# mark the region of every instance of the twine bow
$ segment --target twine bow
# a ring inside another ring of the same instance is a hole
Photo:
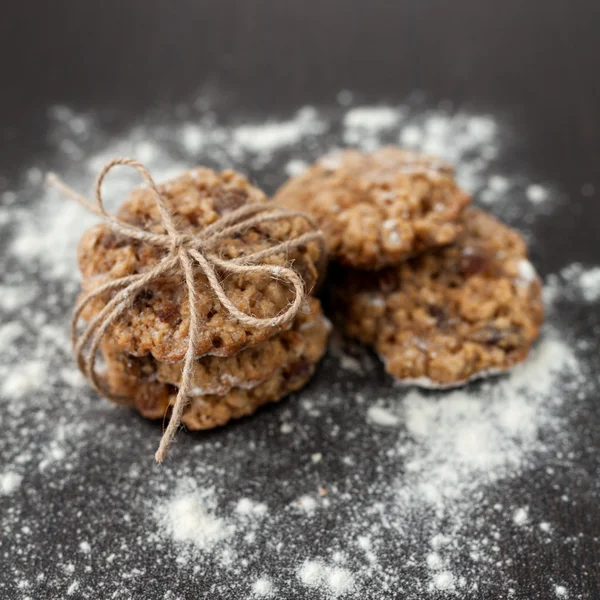
[[[105,165],[97,177],[95,185],[95,202],[90,201],[73,190],[52,173],[47,175],[47,182],[105,220],[115,233],[135,239],[164,250],[166,255],[158,264],[148,271],[119,278],[105,283],[96,289],[83,295],[76,305],[71,322],[71,336],[78,367],[100,393],[112,396],[99,379],[95,369],[96,357],[100,343],[109,328],[132,304],[139,293],[151,283],[168,274],[183,272],[190,308],[189,341],[185,356],[180,385],[170,420],[162,436],[155,458],[158,463],[162,463],[179,426],[191,387],[196,348],[201,329],[197,305],[198,294],[195,281],[195,271],[200,270],[206,277],[212,291],[226,310],[242,324],[255,328],[275,328],[293,319],[301,309],[306,293],[303,280],[292,268],[260,264],[263,259],[315,241],[325,250],[323,234],[317,229],[260,251],[253,252],[237,258],[227,259],[219,256],[219,242],[264,222],[300,216],[312,223],[304,213],[289,211],[270,203],[247,204],[225,215],[195,235],[179,232],[163,198],[149,172],[143,165],[131,158],[115,158]],[[111,169],[120,165],[132,167],[139,172],[152,192],[166,233],[162,234],[152,233],[121,220],[105,210],[101,192],[103,180]],[[241,311],[228,299],[215,269],[230,273],[249,276],[268,277],[286,282],[294,291],[293,300],[287,308],[274,317],[258,318]],[[116,292],[103,309],[91,319],[82,333],[78,335],[78,324],[82,311],[91,301],[108,292]]]

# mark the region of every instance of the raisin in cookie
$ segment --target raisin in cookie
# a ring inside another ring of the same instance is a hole
[[[451,243],[461,231],[457,221],[471,197],[457,186],[452,167],[435,158],[419,155],[394,147],[384,147],[370,154],[364,154],[356,150],[347,150],[322,158],[303,173],[285,183],[275,196],[275,201],[284,206],[308,212],[325,234],[331,258],[345,265],[361,269],[372,270],[395,264],[426,249]]]
[[[138,294],[131,306],[108,330],[107,339],[125,352],[140,357],[150,353],[159,361],[176,362],[183,360],[187,347],[190,319],[187,289],[179,274],[154,281]],[[183,233],[198,233],[224,215],[246,204],[267,202],[267,198],[260,190],[249,184],[245,177],[233,171],[218,173],[206,168],[196,168],[158,187],[174,217],[178,230]],[[115,233],[105,224],[100,224],[86,231],[79,245],[79,263],[83,278],[82,285],[85,292],[92,291],[107,281],[146,271],[163,259],[164,250]],[[272,328],[254,329],[241,324],[229,314],[214,295],[204,274],[198,271],[196,277],[198,296],[196,307],[201,320],[201,332],[196,349],[196,355],[232,356],[241,349],[266,339],[278,332]],[[237,308],[258,318],[274,317],[288,307],[294,293],[288,284],[276,278],[216,271],[226,294]],[[224,240],[218,250],[222,258],[236,258],[265,249],[314,230],[312,223],[302,216],[287,216],[257,224]],[[292,266],[304,281],[309,292],[318,280],[324,259],[320,244],[312,242],[267,257],[261,262],[275,266]],[[154,233],[165,233],[151,190],[140,187],[127,198],[117,214],[121,220]],[[110,299],[108,292],[89,304],[82,316],[89,320],[103,308]]]
[[[342,276],[341,292],[335,295],[344,313],[344,325],[348,334],[374,346],[384,361],[388,372],[400,381],[430,387],[453,387],[489,373],[505,371],[524,359],[537,336],[543,320],[543,310],[540,281],[527,257],[526,245],[519,234],[483,211],[472,208],[466,211],[463,218],[464,231],[453,245],[423,254],[397,266],[372,274],[346,271]]]
[[[308,341],[322,338],[331,327],[323,314],[318,300],[311,297],[306,302],[306,309],[300,312],[289,328],[264,341],[242,350],[236,355],[229,357],[221,357],[206,355],[196,359],[193,367],[192,382],[192,395],[222,395],[234,388],[250,389],[265,381],[277,370],[301,356]],[[183,362],[172,363],[160,362],[153,359],[150,363],[152,367],[152,379],[162,383],[178,386],[181,380]],[[124,357],[122,350],[109,342],[103,342],[101,346],[103,355],[106,361],[113,364],[117,357]],[[145,364],[143,356],[138,363],[140,367]],[[130,356],[129,363],[134,358]]]
[[[317,300],[311,299],[312,313],[296,317],[292,329],[277,335],[284,346],[283,339],[291,341],[291,346],[286,350],[284,360],[275,360],[264,343],[255,347],[257,355],[244,351],[240,363],[247,379],[237,369],[229,358],[207,357],[198,361],[194,384],[201,380],[203,387],[192,390],[191,399],[182,416],[182,422],[190,429],[207,429],[222,425],[232,419],[252,414],[261,405],[279,400],[288,394],[299,389],[308,382],[325,351],[330,328],[328,321],[324,318]],[[166,378],[162,369],[166,366],[149,355],[140,358],[125,353],[112,346],[102,348],[106,367],[104,381],[108,390],[120,403],[134,407],[145,417],[153,419],[163,418],[177,396],[178,369],[168,370]],[[205,380],[210,375],[206,367],[210,363],[216,384],[225,383],[224,393],[203,393],[213,385]],[[232,375],[237,385],[228,385],[232,379],[223,378],[223,373],[217,373],[219,361],[223,365],[223,369],[232,368]]]

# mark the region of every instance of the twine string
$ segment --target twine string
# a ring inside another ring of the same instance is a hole
[[[178,430],[185,407],[189,400],[197,347],[202,325],[198,309],[198,291],[196,283],[196,269],[204,275],[212,292],[224,308],[243,325],[254,328],[277,328],[293,319],[302,308],[306,294],[304,281],[292,267],[266,264],[262,261],[277,254],[286,254],[311,242],[319,243],[323,256],[326,251],[324,236],[306,215],[266,203],[247,204],[223,216],[196,235],[179,232],[165,200],[147,169],[139,162],[130,158],[115,158],[107,163],[96,177],[94,202],[77,193],[52,173],[47,176],[48,183],[104,220],[116,234],[131,238],[164,250],[165,258],[150,270],[105,282],[94,290],[84,294],[75,307],[71,323],[71,335],[75,356],[80,369],[97,391],[114,399],[114,395],[106,387],[96,371],[96,359],[99,347],[108,330],[132,304],[140,292],[168,273],[181,273],[189,300],[190,322],[188,341],[180,384],[169,422],[163,433],[155,458],[158,463],[162,463]],[[153,195],[165,233],[153,233],[125,222],[105,210],[101,189],[104,178],[116,166],[128,166],[138,171]],[[273,317],[256,317],[239,310],[228,297],[217,272],[260,277],[269,277],[287,284],[294,294],[287,308]],[[232,258],[223,258],[219,253],[219,244],[223,240],[266,222],[301,217],[311,225],[312,231],[273,245],[268,248]],[[79,335],[78,326],[82,312],[91,302],[108,293],[115,293],[102,310],[91,319]]]

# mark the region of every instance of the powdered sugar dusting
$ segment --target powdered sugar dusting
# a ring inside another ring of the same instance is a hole
[[[367,413],[367,417],[369,421],[375,424],[385,426],[394,426],[399,424],[399,418],[384,407],[376,405],[369,406]]]
[[[587,267],[580,263],[573,263],[563,268],[558,274],[553,274],[547,278],[544,298],[547,303],[551,304],[560,297],[565,298],[582,300],[588,303],[593,303],[600,299],[600,267],[597,266]]]
[[[307,560],[302,565],[298,571],[297,575],[302,584],[309,588],[315,588],[319,589],[329,597],[335,597],[350,592],[354,585],[354,578],[351,572],[344,568],[334,565],[329,565],[319,561]]]
[[[21,484],[22,478],[21,476],[14,472],[9,471],[4,473],[0,474],[0,494],[7,495],[12,493],[19,488]]]
[[[528,510],[525,506],[517,509],[514,513],[513,517],[513,521],[516,525],[520,526],[525,525],[528,521]]]
[[[158,514],[167,532],[174,541],[192,544],[197,548],[204,550],[210,549],[223,540],[231,536],[234,530],[224,519],[215,516],[216,500],[214,496],[214,491],[209,489],[199,493],[186,493],[176,496],[170,500],[164,510],[164,514]]]
[[[548,191],[542,186],[538,184],[532,184],[527,187],[526,192],[528,199],[532,202],[538,204],[543,202],[547,200],[548,196]]]
[[[403,110],[386,106],[373,107],[367,106],[363,106],[350,109],[344,116],[344,130],[343,139],[346,144],[353,146],[359,146],[366,150],[372,150],[380,145],[379,139],[379,135],[383,132],[395,126],[403,118]]]
[[[257,597],[267,597],[272,596],[274,592],[273,585],[269,578],[265,577],[261,577],[254,582],[252,586],[252,590],[253,594]]]
[[[316,111],[311,107],[305,107],[299,111],[293,119],[281,122],[271,121],[257,125],[243,125],[233,130],[233,139],[242,149],[258,153],[262,152],[271,153],[283,146],[287,146],[297,143],[305,136],[309,134],[321,134],[327,129],[326,124],[318,118]]]
[[[600,298],[600,267],[594,267],[587,269],[580,263],[574,263],[562,269],[559,275],[567,282],[570,287],[568,292],[581,295],[586,302],[593,302]]]
[[[193,588],[198,597],[278,598],[283,597],[364,598],[516,597],[522,591],[511,562],[517,549],[575,547],[579,538],[560,531],[542,497],[553,503],[574,502],[573,482],[560,474],[577,471],[577,444],[586,434],[585,403],[597,393],[592,327],[574,335],[570,306],[588,310],[599,297],[597,266],[566,262],[545,280],[550,322],[528,360],[509,374],[448,392],[396,388],[385,376],[377,359],[366,349],[336,342],[310,385],[297,396],[238,424],[207,434],[180,433],[168,462],[156,470],[151,459],[160,428],[98,398],[84,383],[70,357],[67,320],[79,288],[74,249],[83,229],[95,219],[42,185],[43,172],[56,169],[76,189],[90,193],[92,175],[113,155],[135,154],[159,181],[197,163],[242,170],[269,192],[325,153],[334,162],[336,149],[350,143],[366,149],[397,142],[454,161],[461,183],[494,212],[527,230],[538,256],[545,257],[546,240],[536,238],[530,224],[556,206],[553,183],[544,184],[546,200],[534,201],[525,174],[499,167],[509,130],[495,116],[414,105],[352,107],[353,95],[344,91],[337,107],[307,107],[281,117],[222,116],[206,96],[174,115],[155,116],[111,137],[95,117],[58,106],[49,115],[49,140],[56,152],[47,162],[28,166],[18,180],[6,180],[0,211],[0,421],[3,437],[0,483],[0,597],[136,597],[185,598]],[[577,579],[540,573],[544,597],[573,597]],[[105,191],[108,206],[114,208],[137,180],[124,172],[108,179]],[[519,266],[519,281],[525,285],[534,275],[526,264]],[[31,577],[31,564],[41,571]]]

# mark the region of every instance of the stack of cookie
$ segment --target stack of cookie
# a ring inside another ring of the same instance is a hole
[[[330,327],[316,298],[308,296],[296,318],[278,327],[252,328],[233,318],[215,296],[204,273],[200,270],[194,273],[197,293],[196,311],[202,324],[196,345],[191,397],[180,420],[190,429],[208,429],[253,412],[261,405],[272,402],[301,387],[309,380],[325,350]],[[189,341],[190,323],[189,297],[180,272],[150,282],[106,332],[100,347],[104,361],[103,384],[110,397],[133,407],[148,418],[163,418],[176,398]],[[180,233],[195,235],[231,212],[247,204],[267,202],[266,195],[233,170],[217,173],[207,168],[197,168],[157,187]],[[104,223],[87,230],[79,244],[79,263],[83,278],[82,287],[87,294],[110,281],[147,271],[164,259],[164,250],[117,233]],[[260,318],[275,317],[288,307],[294,296],[287,283],[276,278],[250,273],[218,273],[224,292],[237,309]],[[290,214],[284,218],[268,219],[231,234],[219,246],[220,257],[226,260],[261,251],[313,230],[313,225],[304,217]],[[326,257],[319,243],[308,242],[265,257],[264,263],[277,267],[293,266],[309,293],[323,274]],[[155,197],[149,188],[138,188],[126,199],[117,215],[119,220],[152,233],[163,234],[164,230]],[[86,307],[81,317],[90,321],[105,308],[111,297],[111,292],[95,297]]]
[[[539,331],[543,318],[540,281],[527,257],[527,247],[519,234],[480,209],[469,208],[470,196],[458,187],[452,167],[435,158],[417,155],[394,147],[386,147],[367,155],[351,149],[324,157],[300,175],[288,181],[275,196],[276,203],[307,211],[325,233],[331,257],[339,265],[331,282],[333,305],[348,335],[374,347],[385,363],[386,370],[400,382],[434,388],[453,387],[487,374],[504,372],[525,358]]]

